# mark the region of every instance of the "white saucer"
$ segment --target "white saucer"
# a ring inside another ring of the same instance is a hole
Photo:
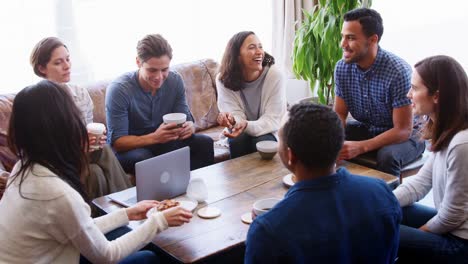
[[[182,197],[174,199],[180,203],[181,204],[177,205],[189,211],[192,211],[197,207],[198,203],[198,202],[189,198],[185,197]],[[148,211],[146,215],[147,215],[147,217],[156,211],[156,207],[154,207],[149,210]]]
[[[252,217],[252,213],[250,212],[246,213],[244,213],[241,217],[241,221],[246,224],[251,224],[253,221]]]
[[[283,177],[283,183],[288,187],[290,187],[294,185],[295,184],[292,179],[293,174],[291,173],[287,174],[287,175]]]
[[[197,212],[197,213],[199,217],[208,219],[215,218],[221,215],[221,210],[216,207],[207,206],[207,207],[200,208]]]

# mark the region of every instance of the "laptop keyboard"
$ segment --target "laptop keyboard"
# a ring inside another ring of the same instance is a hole
[[[137,202],[137,197],[132,197],[124,201],[124,203],[130,206],[135,205]]]

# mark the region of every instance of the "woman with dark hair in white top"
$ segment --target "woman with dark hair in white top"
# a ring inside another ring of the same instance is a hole
[[[157,234],[171,226],[178,226],[189,221],[192,213],[180,207],[175,207],[164,211],[151,214],[146,218],[148,210],[158,205],[158,201],[141,201],[134,206],[92,219],[89,204],[89,199],[83,184],[87,176],[85,172],[87,164],[85,153],[89,146],[87,131],[81,119],[80,111],[73,102],[67,90],[59,84],[45,80],[20,91],[15,98],[8,132],[10,149],[19,155],[20,160],[14,166],[3,197],[0,201],[0,263],[79,263],[80,253],[93,263],[115,263],[123,260],[123,263],[142,263],[142,261],[158,261],[153,252],[141,252],[131,255],[151,241]],[[147,219],[139,227],[112,241],[108,241],[104,235],[110,231],[128,224],[130,220],[142,220]]]

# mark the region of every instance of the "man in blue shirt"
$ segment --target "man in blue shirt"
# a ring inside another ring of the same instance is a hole
[[[345,168],[335,169],[335,162],[344,140],[344,133],[340,118],[329,107],[308,103],[293,105],[289,113],[289,118],[279,131],[279,155],[283,163],[295,176],[297,181],[289,190],[282,201],[266,213],[256,218],[251,225],[247,237],[245,259],[247,263],[394,263],[398,249],[399,233],[399,224],[401,220],[401,210],[397,200],[388,186],[383,181],[368,177],[352,175]]]
[[[124,74],[116,79],[109,85],[106,96],[106,115],[108,127],[108,140],[116,152],[116,155],[125,171],[134,174],[134,166],[136,162],[143,160],[186,146],[190,147],[192,170],[212,164],[214,159],[213,140],[207,136],[194,134],[195,130],[191,113],[186,101],[184,84],[179,74],[168,69],[172,58],[172,49],[168,42],[159,34],[146,36],[138,42],[136,60],[138,67],[137,71]],[[186,113],[187,120],[180,128],[175,124],[164,124],[162,117],[169,113]]]
[[[411,68],[405,61],[391,53],[384,50],[378,45],[383,33],[382,17],[374,9],[360,8],[347,12],[344,16],[341,45],[343,52],[343,59],[338,62],[335,69],[336,94],[334,106],[337,113],[346,127],[346,140],[338,159],[351,159],[368,152],[377,159],[377,169],[396,176],[400,175],[401,167],[413,161],[424,152],[424,142],[419,140],[417,133],[413,133],[412,107],[407,95],[411,86]],[[349,112],[355,120],[345,123]]]

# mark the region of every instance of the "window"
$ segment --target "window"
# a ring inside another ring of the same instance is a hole
[[[0,22],[4,25],[13,25],[9,28],[2,27],[0,31],[3,36],[12,36],[9,41],[1,41],[0,56],[6,59],[2,65],[3,79],[0,88],[0,93],[15,92],[39,79],[34,75],[29,63],[29,54],[36,43],[45,36],[56,36],[62,39],[70,49],[72,64],[72,83],[83,84],[100,79],[112,79],[125,72],[136,69],[135,58],[137,41],[147,34],[160,33],[168,40],[173,49],[173,64],[191,61],[204,58],[211,58],[220,61],[228,40],[235,33],[245,30],[253,30],[263,42],[266,52],[271,50],[272,13],[270,0],[238,0],[234,1],[222,0],[137,0],[133,1],[115,0],[47,0],[41,1],[24,0],[20,1],[10,1],[1,4]]]

